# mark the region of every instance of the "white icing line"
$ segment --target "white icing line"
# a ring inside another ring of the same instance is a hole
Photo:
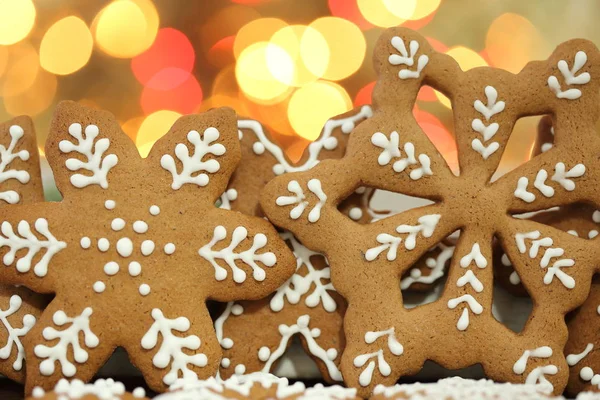
[[[353,365],[357,368],[362,368],[368,363],[367,367],[362,371],[359,377],[359,384],[364,387],[368,386],[371,382],[376,365],[381,375],[386,377],[391,374],[391,368],[384,357],[384,352],[382,348],[379,348],[376,352],[370,353],[362,354],[354,358]],[[404,351],[403,347],[396,338],[394,327],[383,331],[367,331],[364,338],[366,344],[371,344],[381,337],[388,337],[387,346],[389,350],[393,355],[398,356],[402,355]]]
[[[587,54],[583,51],[578,51],[575,55],[572,69],[569,69],[567,61],[563,60],[560,60],[557,65],[566,86],[587,84],[591,78],[589,73],[583,72],[578,75],[577,74],[587,62]],[[558,79],[553,75],[548,78],[548,86],[558,99],[565,99],[574,100],[579,98],[582,94],[581,90],[574,88],[568,88],[567,90],[563,91]]]
[[[296,205],[290,210],[289,217],[295,220],[301,217],[304,212],[309,205],[309,201],[307,200],[303,190],[298,181],[292,179],[288,184],[287,190],[295,195],[291,196],[279,196],[276,200],[276,204],[281,207]],[[320,218],[322,208],[326,202],[327,196],[322,189],[321,181],[317,179],[310,179],[307,183],[307,189],[317,197],[318,201],[311,210],[308,215],[308,221],[312,223],[317,222]]]
[[[415,71],[408,68],[413,67],[415,62],[414,58],[420,48],[419,43],[415,40],[410,41],[409,46],[410,54],[407,50],[404,40],[401,37],[395,36],[391,39],[391,45],[401,54],[391,54],[388,59],[388,62],[392,65],[405,65],[408,67],[397,72],[400,79],[416,79],[420,77],[420,73],[428,63],[429,57],[423,54],[418,57]]]
[[[22,300],[20,296],[16,295],[12,295],[9,300],[9,307],[5,310],[0,310],[0,322],[6,330],[7,342],[0,350],[0,359],[7,360],[10,356],[14,347],[16,351],[16,357],[12,365],[13,369],[16,371],[21,371],[23,366],[23,362],[25,358],[25,352],[20,338],[24,336],[29,332],[36,322],[36,319],[33,315],[29,314],[24,315],[22,321],[22,327],[20,328],[13,327],[8,318],[19,311],[22,305]]]
[[[28,161],[30,157],[28,150],[22,150],[15,152],[16,147],[24,135],[24,129],[16,124],[9,127],[9,134],[11,138],[10,144],[6,147],[0,144],[0,184],[11,179],[17,180],[20,184],[27,184],[30,180],[30,175],[26,170],[6,169],[14,160],[19,159],[22,161]],[[16,191],[11,190],[0,192],[0,200],[10,204],[17,204],[20,200],[20,196]]]

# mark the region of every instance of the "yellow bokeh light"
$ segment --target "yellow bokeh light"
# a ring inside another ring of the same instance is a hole
[[[2,0],[0,3],[0,45],[11,45],[20,41],[26,37],[32,29],[35,22],[36,14],[36,10],[32,0]]]
[[[310,28],[314,28],[323,36],[327,43],[329,48],[329,62],[326,70],[322,77],[329,80],[341,80],[351,75],[359,69],[365,59],[366,47],[366,41],[364,35],[356,25],[349,21],[341,18],[333,17],[324,17],[318,19],[309,25]]]
[[[480,67],[488,65],[484,58],[479,54],[473,50],[463,46],[457,46],[449,49],[446,54],[454,58],[457,62],[462,70],[466,71],[473,68]],[[444,95],[438,91],[434,91],[436,96],[440,102],[440,103],[449,108],[451,108],[451,101]]]
[[[174,111],[166,110],[159,110],[147,116],[141,124],[136,137],[136,145],[142,157],[147,157],[154,143],[167,133],[178,118],[182,115]]]
[[[58,21],[48,29],[43,38],[40,45],[40,63],[43,68],[50,72],[60,75],[68,75],[80,69],[88,62],[92,52],[93,44],[93,40],[90,31],[84,21],[77,17],[73,16],[69,16]]]
[[[409,18],[414,10],[415,0],[388,1],[386,0],[358,0],[357,3],[361,13],[367,21],[374,25],[385,28],[400,25],[405,22],[408,18],[403,18],[399,15],[407,14]],[[412,11],[406,13],[406,6],[410,11],[412,5]],[[391,12],[390,8],[395,10],[397,13]],[[396,2],[400,5],[395,6]],[[390,3],[389,6],[385,3]]]
[[[329,47],[324,37],[316,29],[301,25],[286,26],[275,33],[271,38],[266,53],[268,69],[275,78],[286,85],[299,87],[316,80],[323,76],[329,63]],[[292,70],[281,64],[287,62],[282,58],[288,58],[292,60],[293,66]],[[282,49],[287,55],[282,54]]]
[[[39,67],[38,54],[32,45],[28,41],[24,41],[16,45],[10,47],[8,63],[2,82],[1,93],[4,96],[15,96],[23,92],[33,85],[40,69]]]
[[[243,51],[250,46],[259,42],[268,42],[275,33],[288,25],[285,21],[277,18],[261,18],[248,23],[239,30],[235,38],[233,46],[233,51],[236,58],[239,58]]]
[[[518,73],[523,68],[527,62],[531,60],[545,57],[546,49],[544,41],[540,33],[534,25],[527,19],[523,16],[511,13],[506,13],[501,15],[493,21],[488,31],[486,38],[486,51],[492,64],[496,67],[502,68],[514,73]]]
[[[120,58],[131,58],[141,53],[150,47],[157,35],[159,22],[158,14],[153,4],[147,0],[115,0],[100,11],[93,24],[93,28],[97,44],[103,51],[112,56]]]
[[[396,15],[402,18],[413,20],[423,19],[435,11],[440,6],[441,0],[412,0],[408,1],[388,0],[384,0],[384,3],[389,10]]]
[[[315,140],[319,135],[326,121],[335,116],[343,113],[351,109],[352,105],[351,99],[345,89],[334,83],[322,81],[316,81],[300,88],[292,96],[288,105],[288,116],[290,123],[293,128],[299,135],[308,140]]]
[[[40,69],[32,85],[25,91],[15,96],[4,97],[4,106],[7,112],[12,115],[23,115],[36,116],[45,110],[51,105],[56,93],[57,85],[57,78],[52,74]]]
[[[252,45],[245,49],[241,54],[236,64],[235,73],[238,84],[240,88],[245,94],[256,102],[262,104],[273,104],[282,100],[291,90],[289,86],[281,81],[285,79],[276,79],[273,75],[267,63],[267,49],[269,49],[269,64],[278,66],[279,70],[279,76],[291,81],[294,74],[294,65],[293,61],[287,52],[275,45],[264,42],[260,42]]]

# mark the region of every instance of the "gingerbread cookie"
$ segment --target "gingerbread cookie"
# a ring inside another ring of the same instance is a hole
[[[314,387],[308,388],[301,382],[290,384],[286,378],[279,378],[271,374],[260,372],[256,372],[245,375],[234,375],[225,381],[213,378],[205,380],[180,380],[171,386],[170,392],[159,396],[155,399],[166,400],[195,400],[200,399],[223,400],[240,400],[245,399],[260,400],[361,400],[356,395],[356,390],[341,387],[337,385],[331,386],[325,386],[318,384]]]
[[[388,388],[380,384],[375,388],[374,395],[369,400],[408,400],[412,399],[419,400],[515,400],[564,399],[562,396],[556,397],[549,395],[548,386],[529,384],[496,383],[490,380],[473,380],[454,377],[443,379],[434,383],[399,384]]]
[[[256,301],[229,303],[215,322],[215,329],[223,349],[224,357],[221,363],[220,373],[223,378],[255,371],[271,372],[292,342],[292,337],[299,336],[305,350],[315,361],[325,379],[329,381],[342,381],[338,366],[344,343],[342,328],[345,303],[335,291],[329,279],[329,267],[324,257],[304,246],[287,231],[280,235],[292,249],[297,260],[296,273],[270,297]],[[343,157],[350,132],[372,114],[370,106],[363,106],[329,120],[325,125],[319,138],[310,144],[301,160],[294,164],[287,159],[284,152],[270,137],[259,122],[251,120],[239,120],[238,125],[242,151],[242,161],[222,198],[223,206],[252,215],[261,216],[259,198],[261,190],[273,177],[296,171],[306,171],[318,164],[321,160]],[[350,219],[368,223],[376,214],[368,206],[372,191],[362,188],[343,202],[340,208]]]
[[[16,117],[0,126],[0,206],[10,206],[11,204],[36,202],[44,199],[36,136],[33,124],[30,117]],[[27,334],[41,314],[46,302],[43,296],[33,293],[24,287],[18,288],[11,286],[0,286],[0,374],[19,382],[23,382],[25,378],[24,358],[25,354],[22,342],[23,336]],[[0,238],[0,246],[5,246],[4,242]]]
[[[0,280],[5,283],[25,285],[38,292],[57,294],[24,342],[28,361],[26,391],[38,386],[49,390],[62,377],[90,380],[118,346],[123,347],[134,365],[141,371],[150,387],[162,392],[180,376],[213,376],[217,370],[222,355],[205,303],[206,299],[225,301],[261,298],[278,288],[294,272],[295,258],[274,228],[265,220],[215,208],[214,204],[223,191],[240,158],[235,115],[230,109],[218,109],[202,114],[181,117],[164,137],[155,144],[148,158],[142,159],[133,143],[121,129],[112,114],[63,101],[57,106],[46,145],[46,154],[58,187],[64,198],[62,202],[0,208],[0,219],[2,226],[0,255],[5,266],[0,272]]]
[[[345,157],[340,160],[326,160],[307,172],[292,173],[274,179],[265,188],[260,204],[272,223],[289,230],[308,247],[325,254],[330,263],[332,283],[349,304],[344,321],[346,344],[340,367],[347,386],[359,388],[359,395],[368,396],[377,384],[393,384],[402,376],[417,373],[426,359],[455,370],[480,363],[489,378],[502,382],[550,382],[558,394],[565,388],[569,370],[562,351],[568,337],[564,315],[585,301],[600,253],[597,243],[533,221],[514,218],[510,215],[541,210],[561,205],[585,202],[599,205],[600,168],[596,168],[600,151],[600,138],[594,130],[599,110],[600,55],[591,41],[573,40],[559,46],[547,61],[531,62],[517,75],[491,68],[478,68],[463,72],[451,57],[434,51],[422,36],[401,27],[386,30],[375,47],[375,65],[380,77],[374,91],[375,114],[352,132]],[[461,232],[450,266],[445,290],[438,301],[406,311],[398,279],[429,249],[460,228]],[[492,244],[496,236],[535,303],[525,330],[517,334],[495,320],[492,314],[493,286]],[[455,177],[410,114],[418,92],[426,84],[444,93],[453,103],[460,175]],[[552,114],[556,141],[552,149],[490,183],[516,120],[522,116]],[[362,184],[435,201],[432,205],[414,209],[366,225],[356,224],[338,211],[337,204]],[[309,189],[318,185],[325,196],[316,196]],[[303,212],[291,212],[302,200]],[[307,218],[317,208],[319,218]],[[297,197],[296,205],[285,199]]]
[[[47,392],[40,387],[35,387],[29,400],[136,400],[143,399],[148,400],[144,389],[140,387],[134,389],[132,393],[126,392],[125,384],[109,379],[98,379],[92,384],[86,384],[80,380],[69,381],[65,379],[61,379],[56,385],[52,391]]]

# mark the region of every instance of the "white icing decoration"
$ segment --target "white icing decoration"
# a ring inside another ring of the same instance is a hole
[[[267,138],[262,126],[259,122],[252,120],[238,120],[238,126],[240,137],[242,133],[241,129],[248,129],[252,131],[264,148],[278,161],[273,168],[274,174],[279,175],[292,172],[307,171],[319,163],[318,157],[323,149],[332,150],[337,147],[337,139],[332,134],[335,129],[340,128],[344,134],[349,134],[355,127],[358,122],[372,116],[372,111],[370,106],[365,105],[355,114],[345,118],[328,120],[324,126],[322,135],[316,140],[310,143],[308,147],[308,157],[302,165],[296,166],[291,165],[286,158],[282,149]]]
[[[105,203],[105,208],[108,210],[113,210],[116,206],[116,202],[113,200],[106,200]]]
[[[93,290],[97,293],[101,293],[105,291],[106,287],[106,285],[101,281],[96,281],[93,285]]]
[[[115,218],[111,223],[111,229],[114,231],[120,231],[124,228],[126,224],[124,220],[121,218]]]
[[[150,293],[151,289],[149,285],[144,283],[139,286],[139,292],[142,296],[146,296]]]
[[[432,257],[426,258],[425,265],[432,270],[428,275],[422,275],[418,267],[411,269],[409,275],[402,279],[401,284],[401,289],[404,290],[408,289],[413,283],[418,283],[431,284],[444,275],[444,269],[446,264],[452,257],[455,250],[455,246],[448,246],[440,242],[437,246],[441,251],[435,258]],[[418,270],[418,274],[412,272]]]
[[[409,175],[412,180],[418,180],[425,176],[431,176],[433,173],[430,167],[431,163],[430,157],[423,153],[416,157],[415,148],[411,142],[406,142],[403,147],[406,157],[402,158],[402,154],[400,150],[399,135],[396,131],[392,131],[389,138],[381,132],[374,133],[371,138],[371,143],[375,146],[384,149],[377,159],[380,166],[386,166],[395,158],[400,158],[393,163],[392,167],[395,172],[400,173],[404,172],[410,166],[414,166],[421,165],[417,168],[413,168],[410,172]]]
[[[585,350],[578,354],[571,354],[567,355],[566,359],[567,363],[569,366],[573,366],[580,362],[583,358],[584,358],[592,351],[594,347],[593,343],[587,343]]]
[[[576,75],[587,62],[587,54],[582,51],[578,51],[575,55],[573,64],[573,68],[569,70],[568,63],[564,60],[560,60],[557,65],[560,72],[561,72],[564,82],[567,86],[587,84],[591,78],[589,73],[583,71],[580,75]],[[551,91],[560,99],[565,99],[574,100],[582,96],[581,90],[574,88],[568,88],[567,90],[563,91],[557,77],[553,75],[548,78],[548,85]]]
[[[575,288],[575,279],[560,269],[574,266],[575,262],[573,259],[561,258],[565,252],[563,248],[552,248],[553,243],[553,239],[549,237],[540,238],[541,234],[538,230],[525,233],[516,233],[515,238],[518,250],[521,254],[525,254],[527,250],[526,239],[531,240],[531,246],[528,254],[531,259],[537,258],[540,248],[546,248],[540,261],[540,267],[543,269],[547,268],[547,272],[544,277],[543,281],[547,285],[551,284],[556,276],[566,288],[571,289]],[[549,266],[553,258],[557,259]]]
[[[0,184],[11,179],[16,180],[22,184],[27,184],[30,180],[30,174],[25,170],[7,169],[12,162],[17,159],[28,162],[30,155],[27,150],[22,150],[15,152],[16,147],[24,134],[23,128],[17,125],[12,125],[9,129],[9,134],[11,138],[11,141],[8,147],[0,145]],[[0,200],[1,200],[9,204],[17,204],[20,200],[20,195],[15,191],[12,190],[0,192]]]
[[[600,210],[595,210],[592,216],[592,218],[593,222],[598,223],[600,224]]]
[[[156,216],[160,214],[160,210],[159,206],[156,205],[152,205],[149,209],[149,213],[154,216]]]
[[[576,186],[574,181],[569,178],[580,178],[585,174],[586,168],[583,164],[578,164],[567,171],[564,163],[560,162],[555,165],[555,171],[551,179],[551,180],[561,185],[564,190],[571,191],[575,190]],[[543,195],[548,198],[554,197],[555,189],[545,183],[549,175],[547,171],[543,169],[540,169],[537,174],[534,183],[534,187]],[[529,183],[529,179],[525,177],[520,177],[517,183],[517,187],[514,193],[514,196],[528,203],[532,203],[536,198],[535,194],[527,190]]]
[[[290,218],[295,220],[300,218],[309,204],[303,190],[297,180],[291,180],[287,187],[288,191],[294,194],[294,196],[279,196],[276,200],[276,204],[281,207],[298,204],[290,211]],[[307,184],[307,188],[318,198],[318,202],[314,206],[308,215],[308,221],[312,223],[317,222],[320,218],[321,210],[327,199],[326,195],[322,189],[320,180],[316,179],[310,179]]]
[[[91,246],[91,239],[88,237],[82,237],[80,241],[80,245],[82,248],[83,249],[89,249]]]
[[[259,359],[265,363],[262,369],[263,372],[269,372],[272,368],[274,363],[283,355],[287,348],[290,340],[295,334],[299,334],[303,336],[308,346],[309,353],[321,360],[326,365],[330,378],[336,381],[342,381],[342,376],[333,359],[328,356],[333,355],[332,349],[325,350],[314,340],[320,336],[320,330],[316,328],[309,329],[310,319],[310,315],[303,315],[297,318],[297,323],[289,326],[283,324],[279,325],[278,330],[282,337],[280,342],[276,349],[272,352],[266,347],[262,347],[259,351],[258,355]],[[337,357],[337,352],[334,353]]]
[[[236,261],[240,261],[253,269],[253,278],[257,281],[263,281],[266,277],[265,271],[256,263],[259,262],[268,267],[274,266],[277,260],[275,254],[271,252],[267,252],[260,254],[255,253],[267,245],[267,239],[266,235],[259,233],[254,236],[252,245],[249,249],[237,252],[236,249],[240,244],[248,238],[248,232],[246,228],[242,226],[235,228],[232,234],[232,238],[229,246],[219,250],[212,250],[213,246],[223,240],[227,237],[227,229],[223,226],[218,226],[214,228],[213,237],[210,242],[199,249],[198,254],[211,263],[215,270],[215,280],[220,281],[225,280],[228,274],[226,269],[219,265],[215,259],[222,259],[232,270],[234,283],[243,283],[246,279],[246,272],[236,265]]]
[[[152,254],[155,248],[155,243],[151,240],[144,240],[141,245],[141,252],[144,256],[148,256]]]
[[[548,142],[541,145],[541,152],[544,153],[548,151],[552,148],[553,148],[553,144],[552,142]],[[554,127],[550,127],[550,132],[553,137],[555,134]]]
[[[87,384],[80,380],[76,379],[69,381],[65,379],[61,379],[56,385],[53,391],[56,396],[57,400],[62,400],[88,398],[96,398],[100,400],[120,400],[126,393],[126,389],[123,383],[114,381],[112,378],[107,379],[99,379],[92,383]],[[34,389],[33,397],[40,398],[45,395],[45,391],[38,387]],[[137,396],[133,396],[137,398],[142,398],[145,396]]]
[[[133,390],[132,394],[134,398],[143,398],[146,396],[146,392],[145,389],[141,387],[138,387]]]
[[[45,239],[41,240],[32,232],[30,224],[26,220],[21,220],[17,226],[17,232],[15,233],[11,224],[7,221],[2,222],[0,229],[2,235],[0,235],[0,248],[4,247],[8,247],[9,251],[3,256],[3,262],[5,266],[11,266],[17,257],[16,253],[23,250],[27,250],[26,254],[22,254],[16,263],[16,270],[22,273],[28,272],[31,268],[33,259],[43,251],[46,251],[35,265],[33,270],[36,276],[43,277],[47,275],[49,264],[54,255],[66,248],[67,244],[56,239],[49,230],[48,221],[43,218],[38,218],[34,224],[35,230]]]
[[[469,308],[474,314],[479,315],[483,312],[483,308],[477,301],[474,297],[468,294],[466,294],[456,298],[450,299],[448,302],[448,309],[454,309],[460,304],[464,302],[466,305],[463,309],[461,316],[457,323],[457,329],[461,331],[465,331],[469,325]]]
[[[459,287],[463,287],[467,284],[471,285],[475,291],[479,293],[483,291],[483,285],[481,282],[475,275],[472,270],[467,270],[464,275],[457,280],[457,286]]]
[[[67,377],[73,377],[77,370],[74,364],[69,361],[68,357],[69,353],[68,348],[71,345],[74,361],[80,364],[85,363],[88,359],[88,352],[82,348],[80,341],[80,333],[83,334],[85,346],[90,349],[96,348],[99,344],[99,338],[90,330],[90,317],[93,312],[92,307],[88,307],[83,310],[82,314],[73,318],[68,317],[65,312],[60,310],[55,312],[53,316],[53,323],[58,326],[63,326],[70,323],[69,327],[61,331],[59,331],[52,327],[45,327],[42,334],[45,340],[52,341],[59,339],[57,343],[52,346],[48,346],[41,344],[36,345],[34,349],[34,353],[38,358],[46,359],[39,364],[40,373],[45,376],[51,376],[55,370],[55,362],[58,361],[61,366],[62,374]]]
[[[220,168],[220,163],[216,159],[202,160],[206,155],[221,156],[225,154],[226,150],[225,146],[219,143],[214,143],[219,139],[220,135],[219,131],[214,127],[210,127],[205,130],[202,139],[198,132],[194,130],[190,131],[187,136],[187,140],[194,146],[194,153],[190,156],[189,150],[188,146],[182,143],[177,144],[175,148],[175,154],[183,166],[181,173],[177,173],[177,165],[173,157],[167,154],[163,155],[161,159],[161,166],[171,174],[173,178],[172,189],[177,190],[181,188],[184,184],[194,184],[203,187],[209,184],[209,176],[203,172],[212,173],[216,173]],[[202,172],[195,176],[192,174]]]
[[[381,375],[386,377],[391,374],[391,366],[385,361],[383,349],[380,349],[372,353],[362,354],[354,358],[353,365],[358,368],[361,368],[368,363],[367,367],[362,371],[359,377],[359,382],[361,386],[366,387],[371,383],[374,370],[375,370],[376,365]],[[365,343],[370,344],[374,343],[378,338],[388,336],[387,344],[388,348],[393,355],[398,356],[402,355],[404,351],[403,345],[399,343],[395,336],[395,331],[393,327],[383,331],[368,331],[364,336]]]
[[[477,118],[472,121],[472,129],[482,135],[483,143],[479,138],[475,138],[471,144],[472,148],[481,155],[484,160],[487,160],[489,156],[496,152],[500,148],[500,144],[495,141],[486,146],[483,144],[493,138],[499,129],[499,124],[494,122],[486,126],[481,119]],[[487,122],[495,115],[503,111],[505,107],[505,101],[498,101],[498,94],[495,88],[491,86],[486,86],[484,90],[487,100],[487,105],[485,105],[479,100],[475,100],[474,105],[475,110],[481,114]]]
[[[230,188],[223,193],[220,198],[220,203],[219,208],[227,210],[231,210],[231,202],[235,201],[238,197],[238,193],[236,189]]]
[[[542,358],[546,359],[552,357],[553,351],[549,346],[543,346],[532,350],[525,350],[522,356],[517,360],[513,366],[513,372],[518,375],[521,375],[525,372],[529,358]],[[531,372],[527,378],[527,383],[536,383],[534,382],[530,382],[530,377],[537,368]],[[537,370],[543,373],[541,374],[542,378],[544,373],[548,373],[541,370]],[[537,379],[539,372],[533,375]]]
[[[588,239],[593,239],[599,235],[600,233],[598,230],[590,230],[588,233]]]
[[[474,261],[478,268],[482,269],[487,267],[488,263],[486,259],[482,254],[480,248],[479,243],[473,243],[470,253],[462,257],[460,261],[460,265],[462,268],[466,268]]]
[[[20,338],[26,335],[36,323],[36,319],[33,315],[29,314],[24,315],[22,319],[22,327],[20,328],[13,327],[8,318],[19,311],[22,305],[22,300],[20,296],[16,295],[12,295],[9,300],[9,307],[5,310],[0,310],[0,322],[6,331],[7,341],[5,345],[0,350],[0,359],[7,360],[10,356],[14,347],[16,351],[16,358],[12,365],[13,369],[16,371],[21,371],[23,366],[23,362],[25,358],[25,352]]]
[[[81,124],[75,122],[69,126],[68,131],[69,135],[78,141],[76,144],[68,140],[62,140],[59,144],[59,148],[61,152],[66,154],[74,152],[78,153],[87,158],[85,162],[75,158],[70,158],[66,160],[65,165],[70,171],[74,171],[84,170],[92,173],[93,175],[73,174],[70,179],[72,185],[78,188],[82,188],[91,185],[98,185],[104,189],[108,189],[108,183],[107,176],[109,172],[118,162],[118,157],[114,154],[104,155],[110,146],[110,141],[107,137],[96,140],[99,134],[99,128],[95,125],[88,125],[85,129],[85,138],[83,137]]]
[[[195,335],[190,335],[183,338],[172,333],[175,331],[184,333],[190,329],[190,320],[184,317],[179,317],[175,319],[169,319],[165,317],[160,309],[154,308],[151,313],[154,322],[141,340],[141,345],[143,349],[149,350],[153,349],[157,346],[159,333],[162,337],[162,341],[157,353],[154,356],[152,362],[154,366],[160,369],[166,368],[170,365],[170,370],[163,378],[163,382],[168,385],[173,384],[178,378],[180,372],[184,379],[197,377],[196,373],[188,368],[188,363],[198,367],[205,367],[208,361],[206,355],[201,353],[193,354],[192,355],[184,353],[183,349],[194,351],[198,350],[201,345],[201,340]]]
[[[270,309],[276,312],[283,310],[285,298],[291,304],[298,304],[301,297],[307,293],[314,286],[313,292],[305,298],[305,304],[309,307],[315,307],[322,303],[325,310],[329,312],[333,312],[337,309],[337,305],[335,301],[327,291],[336,291],[330,281],[330,267],[328,266],[320,270],[315,269],[311,261],[311,257],[315,256],[322,257],[324,256],[307,248],[297,241],[295,237],[289,231],[281,234],[282,238],[291,244],[294,255],[297,261],[296,272],[285,284],[278,288],[276,292],[270,300]],[[308,272],[304,277],[298,273],[304,267]]]
[[[176,248],[175,244],[171,243],[167,243],[164,247],[164,253],[168,255],[172,255],[175,252]]]
[[[138,220],[133,223],[133,231],[139,234],[143,234],[147,232],[148,230],[148,224],[144,221],[142,221]]]
[[[216,336],[222,348],[227,349],[231,349],[234,344],[233,339],[224,337],[224,324],[231,314],[238,316],[242,314],[244,310],[242,306],[233,302],[228,302],[225,309],[221,315],[216,319],[214,325]],[[221,361],[227,360],[226,363],[229,364],[229,359],[224,359]]]
[[[400,79],[407,79],[411,78],[414,79],[419,78],[421,72],[427,64],[429,60],[428,56],[423,54],[418,57],[417,61],[416,70],[412,70],[408,69],[414,65],[414,58],[419,49],[419,43],[415,40],[410,41],[409,46],[410,54],[407,50],[404,41],[401,37],[395,36],[391,39],[391,45],[401,54],[391,54],[388,59],[388,62],[392,65],[405,65],[408,67],[397,72]]]
[[[130,276],[135,277],[140,275],[142,270],[141,264],[138,262],[134,261],[129,264],[128,269]]]
[[[116,246],[117,252],[120,256],[126,258],[131,256],[133,252],[133,243],[130,238],[123,237],[125,238],[120,238],[117,242]]]
[[[100,238],[97,243],[97,245],[98,249],[102,252],[105,252],[109,250],[110,246],[110,242],[105,238]]]
[[[422,215],[418,220],[418,225],[400,225],[395,228],[396,232],[402,234],[408,234],[404,239],[404,245],[407,250],[413,250],[416,246],[417,237],[419,233],[426,238],[431,237],[441,217],[439,214]],[[377,234],[376,241],[382,245],[373,248],[369,248],[365,253],[365,259],[368,261],[374,261],[383,251],[388,250],[387,255],[387,260],[392,261],[396,259],[398,247],[401,243],[403,239],[386,233]]]
[[[120,267],[119,266],[116,262],[112,261],[105,264],[103,269],[106,274],[110,276],[116,275],[118,272]]]
[[[357,207],[354,207],[349,210],[349,216],[352,220],[357,221],[361,219],[363,215],[363,212],[361,208]]]

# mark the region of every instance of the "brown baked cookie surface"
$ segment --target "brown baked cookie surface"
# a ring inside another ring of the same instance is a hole
[[[344,343],[342,327],[346,304],[331,285],[329,267],[324,257],[304,246],[289,232],[282,232],[281,236],[291,248],[296,258],[296,273],[270,296],[260,300],[229,303],[215,322],[215,329],[223,350],[220,372],[222,377],[259,371],[272,372],[294,338],[299,336],[306,352],[314,359],[326,381],[342,381],[338,366]],[[371,107],[363,106],[333,118],[326,123],[319,138],[310,144],[299,162],[293,164],[258,121],[239,119],[238,124],[242,153],[242,161],[229,184],[229,189],[222,197],[222,206],[259,216],[263,215],[259,203],[260,192],[267,182],[276,176],[297,171],[307,171],[325,159],[340,158],[344,155],[349,134],[354,128],[372,115]],[[373,213],[368,204],[372,191],[363,188],[344,201],[340,208],[351,220],[366,222],[371,220]]]
[[[313,387],[308,388],[301,382],[290,384],[286,378],[279,378],[271,374],[260,372],[257,372],[245,375],[234,375],[225,381],[213,378],[205,380],[181,380],[172,385],[169,392],[156,397],[157,400],[197,400],[201,399],[222,400],[319,400],[360,400],[355,389],[349,389],[338,385],[328,386],[318,384]]]
[[[23,204],[43,201],[44,197],[35,129],[30,118],[24,116],[15,118],[0,125],[0,207],[10,207],[14,204]],[[0,289],[0,374],[19,382],[23,382],[25,378],[25,353],[22,342],[23,338],[31,329],[39,317],[46,302],[43,296],[34,293],[23,287],[17,288],[11,285],[2,285]],[[0,249],[8,245],[4,238],[0,238]]]
[[[65,379],[61,379],[52,390],[47,392],[40,387],[35,387],[31,395],[27,400],[141,400],[148,400],[144,388],[137,388],[131,393],[127,392],[123,383],[110,379],[99,379],[92,383],[87,384],[80,380],[76,380],[69,381]]]
[[[0,253],[4,266],[0,271],[0,281],[9,284],[20,284],[39,292],[57,294],[24,342],[28,362],[26,390],[29,394],[34,386],[50,389],[63,377],[90,380],[118,346],[124,347],[131,360],[154,390],[163,391],[180,376],[208,377],[216,373],[222,355],[205,303],[207,299],[226,301],[261,298],[275,290],[294,272],[295,260],[292,253],[273,227],[266,220],[214,208],[215,202],[224,190],[240,159],[235,113],[228,109],[218,109],[202,114],[181,117],[164,137],[156,143],[147,159],[142,159],[135,146],[111,114],[64,101],[57,106],[46,147],[47,158],[64,199],[57,203],[41,203],[0,208],[1,237],[5,244]]]
[[[597,239],[583,239],[536,221],[513,218],[513,214],[537,211],[568,204],[586,203],[599,206],[600,168],[596,168],[600,151],[600,139],[594,128],[599,115],[600,56],[596,47],[586,40],[573,40],[560,45],[546,61],[531,62],[517,75],[491,68],[478,68],[463,72],[451,57],[434,51],[422,36],[401,27],[386,30],[376,45],[374,63],[380,77],[374,91],[375,115],[357,127],[351,135],[346,154],[341,160],[326,160],[308,171],[284,175],[269,182],[261,198],[261,206],[271,222],[292,232],[304,245],[327,256],[333,285],[349,303],[344,322],[346,345],[340,367],[346,385],[359,389],[359,395],[368,396],[377,384],[393,384],[402,376],[416,374],[426,359],[455,370],[479,363],[489,378],[502,382],[551,383],[555,393],[562,393],[568,379],[568,367],[562,351],[568,337],[564,316],[585,301],[600,255]],[[404,306],[398,280],[424,253],[457,230],[461,232],[452,259],[444,292],[437,301],[407,311]],[[533,300],[533,311],[523,331],[517,334],[492,317],[493,283],[492,247],[496,236]],[[424,84],[440,91],[452,100],[460,173],[455,177],[411,114],[418,91]],[[514,124],[522,115],[553,115],[555,142],[553,148],[491,183]],[[410,210],[365,226],[347,219],[337,208],[338,202],[363,185],[427,199],[435,204]],[[303,205],[302,212],[293,212],[301,194]]]

